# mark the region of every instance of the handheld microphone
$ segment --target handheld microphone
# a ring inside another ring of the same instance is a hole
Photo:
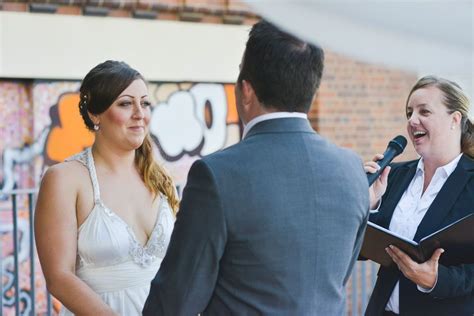
[[[374,173],[367,173],[368,182],[370,187],[373,184],[383,171],[388,164],[397,156],[402,153],[405,148],[407,144],[407,140],[403,135],[398,135],[392,140],[388,144],[387,148],[383,154],[384,158],[376,162],[381,167]]]

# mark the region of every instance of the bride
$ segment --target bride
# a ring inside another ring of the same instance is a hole
[[[150,283],[157,271],[167,248],[179,203],[170,176],[154,161],[148,128],[151,112],[147,88],[144,78],[136,71],[123,62],[107,61],[93,68],[86,76],[81,84],[79,110],[87,127],[95,133],[95,141],[92,147],[62,163],[50,167],[42,179],[36,208],[35,235],[39,257],[49,291],[64,304],[61,315],[140,315],[149,290]]]

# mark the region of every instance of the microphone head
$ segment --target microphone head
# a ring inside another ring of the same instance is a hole
[[[398,155],[403,152],[407,144],[407,140],[404,136],[400,135],[399,135],[390,141],[388,147],[389,147],[393,148],[396,152],[396,155]]]

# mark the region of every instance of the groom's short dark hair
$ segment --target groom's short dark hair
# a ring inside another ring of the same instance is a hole
[[[250,32],[243,58],[237,84],[241,84],[244,79],[251,84],[259,100],[264,107],[270,107],[281,111],[296,112],[308,112],[315,94],[320,84],[324,65],[324,52],[320,47],[303,41],[283,31],[266,21],[260,21],[253,26]]]

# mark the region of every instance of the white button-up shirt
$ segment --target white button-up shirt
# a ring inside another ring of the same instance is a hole
[[[269,113],[261,115],[256,117],[250,121],[245,125],[242,137],[242,139],[244,139],[252,127],[256,125],[258,123],[266,120],[282,118],[298,118],[307,119],[307,114],[299,112],[272,112],[274,113]]]
[[[389,230],[394,232],[404,237],[412,240],[416,233],[417,229],[428,209],[446,181],[456,167],[462,155],[462,153],[449,163],[436,169],[435,173],[424,193],[423,194],[424,176],[424,168],[423,159],[419,160],[415,175],[400,200],[395,209],[390,223]],[[386,306],[385,310],[399,314],[399,283],[398,281]],[[426,290],[418,286],[418,290],[425,292],[429,292],[433,289]]]

